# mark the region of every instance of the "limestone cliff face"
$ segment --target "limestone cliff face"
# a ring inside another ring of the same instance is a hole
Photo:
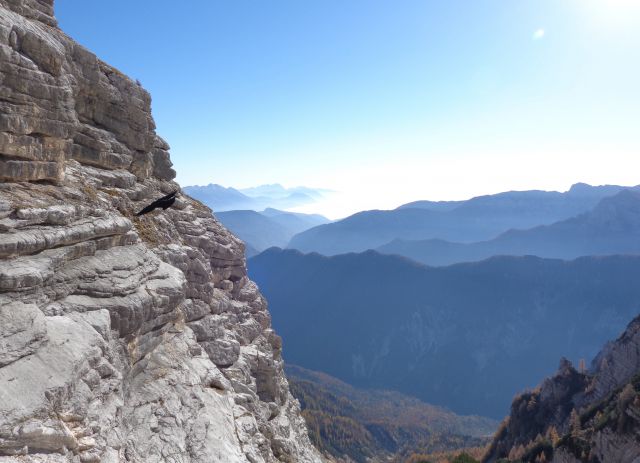
[[[578,371],[564,358],[556,375],[547,379],[535,390],[523,393],[514,400],[510,414],[497,433],[485,458],[486,462],[502,461],[572,463],[584,462],[595,463],[640,463],[640,317],[636,317],[617,340],[608,344],[593,361],[592,368],[587,371]]]
[[[283,371],[280,339],[271,328],[266,303],[254,283],[247,278],[242,243],[219,224],[206,207],[181,193],[173,208],[136,218],[133,214],[151,200],[177,189],[166,143],[155,132],[148,92],[59,31],[53,15],[53,0],[0,0],[0,461],[79,462],[308,462],[320,460],[308,439],[297,401],[291,397]]]

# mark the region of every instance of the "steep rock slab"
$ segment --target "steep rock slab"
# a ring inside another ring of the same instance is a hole
[[[81,462],[315,462],[321,460],[310,443],[297,401],[291,396],[283,370],[280,338],[273,332],[266,302],[246,273],[243,244],[216,221],[208,208],[180,193],[173,208],[136,218],[135,213],[155,198],[178,189],[166,142],[156,135],[150,108],[150,96],[144,89],[76,43],[57,28],[52,0],[0,0],[0,319],[0,461]]]

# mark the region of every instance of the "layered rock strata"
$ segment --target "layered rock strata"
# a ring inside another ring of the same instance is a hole
[[[292,398],[283,371],[280,339],[271,328],[266,302],[246,273],[243,244],[220,225],[207,208],[180,192],[173,208],[136,218],[135,212],[159,196],[180,188],[175,182],[167,145],[155,132],[148,94],[141,86],[97,58],[58,29],[51,0],[0,0],[0,462],[19,461],[62,462],[316,462],[320,457],[310,444],[297,402]]]

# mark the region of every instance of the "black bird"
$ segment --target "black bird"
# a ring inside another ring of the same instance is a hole
[[[136,214],[136,217],[150,212],[157,208],[161,207],[164,211],[165,210],[174,204],[176,198],[175,196],[178,191],[176,190],[171,193],[156,200],[150,204],[145,207]]]

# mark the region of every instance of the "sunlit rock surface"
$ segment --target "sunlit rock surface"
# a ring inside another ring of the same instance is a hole
[[[52,0],[0,0],[0,462],[17,461],[60,462],[302,462],[321,461],[308,439],[297,401],[291,397],[283,371],[280,338],[273,332],[265,300],[246,275],[243,244],[216,221],[208,208],[180,193],[173,208],[138,217],[134,213],[153,200],[178,188],[166,144],[156,133],[150,110],[151,97],[143,88],[70,39],[56,27]]]

